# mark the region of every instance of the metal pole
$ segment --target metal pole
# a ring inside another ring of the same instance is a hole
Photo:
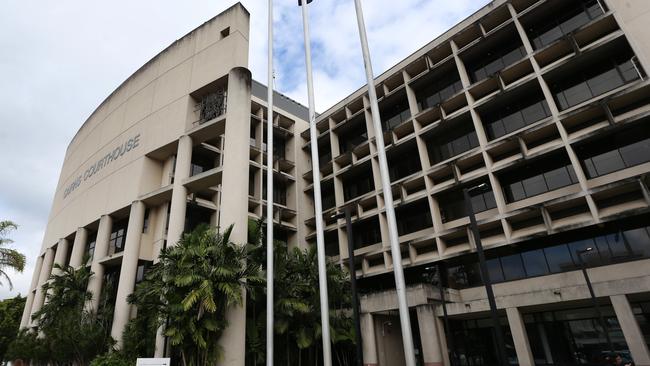
[[[479,261],[481,277],[485,286],[490,308],[490,313],[494,328],[497,345],[497,353],[500,365],[509,366],[508,360],[506,355],[504,337],[498,314],[492,286],[488,271],[478,228],[476,221],[470,196],[467,188],[463,188],[463,192],[466,210],[469,216],[472,233],[476,244]]]
[[[267,186],[266,235],[267,279],[266,320],[266,366],[272,366],[274,359],[274,267],[273,228],[273,78],[273,0],[268,0],[268,74],[267,97]]]
[[[348,256],[351,281],[351,290],[352,298],[353,316],[355,324],[356,361],[357,366],[363,366],[363,351],[361,330],[359,310],[359,302],[357,290],[354,250],[354,239],[351,218],[351,206],[347,205],[345,209],[346,230],[348,245]]]
[[[329,320],[329,311],[327,281],[326,263],[324,241],[321,196],[319,161],[317,135],[315,123],[315,110],[311,55],[308,16],[308,4],[303,3],[301,7],[302,11],[307,76],[309,115],[313,183],[315,214],[317,247],[320,301],[323,355],[323,366],[332,366]]]
[[[607,342],[610,352],[614,352],[614,348],[608,331],[608,327],[602,314],[601,310],[594,292],[593,287],[587,272],[585,264],[582,258],[582,254],[584,254],[584,251],[578,252],[578,256],[582,272],[586,282],[590,295],[593,307],[594,307],[597,313],[598,318]]]
[[[416,364],[409,311],[406,296],[405,282],[399,241],[389,175],[379,111],[367,38],[360,0],[355,0],[355,6],[366,75],[370,105],[378,153],[380,174],[387,219],[393,266],[398,303],[402,336],[406,366],[415,366]]]
[[[438,266],[439,278],[439,295],[442,303],[446,342],[448,349],[447,351],[450,359],[451,366],[456,366],[456,354],[454,345],[453,334],[451,334],[451,330],[446,305],[445,295],[443,285],[443,279],[446,283],[446,272],[447,268],[444,262],[440,262]]]

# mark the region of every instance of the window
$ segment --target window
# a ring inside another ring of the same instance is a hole
[[[358,168],[349,174],[343,177],[342,178],[344,193],[344,199],[347,201],[367,193],[374,190],[374,181],[372,169],[370,164],[366,164],[363,168]]]
[[[643,120],[634,127],[611,135],[597,138],[577,147],[576,151],[588,178],[593,178],[650,161],[650,130],[646,125],[648,120]]]
[[[405,149],[395,150],[388,155],[388,165],[391,182],[401,179],[417,172],[421,171],[421,165],[417,145],[413,144]]]
[[[525,166],[520,166],[506,173],[501,174],[499,178],[503,187],[505,196],[508,203],[514,202],[573,184],[578,182],[572,167],[567,157],[561,156],[555,156],[553,157],[547,157],[542,160],[532,162],[528,162]]]
[[[424,199],[408,205],[400,206],[396,208],[396,218],[399,235],[404,235],[431,227],[432,227],[432,220],[428,200]]]
[[[454,191],[444,192],[436,197],[438,201],[441,213],[443,223],[455,220],[459,218],[467,216],[465,205],[464,196],[462,190],[458,190]],[[474,213],[482,212],[496,207],[496,202],[492,190],[484,192],[470,192],[470,196]]]
[[[371,245],[376,244],[381,242],[381,235],[379,225],[379,221],[376,215],[372,218],[357,222],[353,223],[354,247],[356,249],[362,248]]]
[[[433,132],[432,136],[427,139],[427,147],[431,163],[435,164],[448,159],[478,146],[479,142],[471,120],[468,114],[458,119],[448,122],[449,126],[443,130]]]
[[[557,240],[556,244],[544,248],[523,250],[514,254],[510,252],[518,249],[512,247],[487,251],[492,258],[486,261],[491,281],[495,283],[575,270],[580,268],[580,259],[588,267],[598,266],[650,257],[650,227],[640,226],[648,220],[639,217],[637,223],[626,224],[624,228],[613,226],[602,228],[589,228],[580,233],[570,232],[555,237],[548,237],[522,245],[518,248],[525,248],[536,245],[546,245],[549,240]],[[478,286],[482,285],[476,257],[467,256],[464,263],[458,265],[450,266],[448,273],[451,288],[462,288]],[[509,253],[499,256],[499,252],[509,251]],[[594,249],[587,252],[583,251],[589,247]],[[558,241],[556,237],[565,238]]]
[[[364,114],[361,114],[352,121],[346,122],[352,125],[349,129],[342,131],[338,134],[339,146],[340,153],[342,154],[352,150],[357,146],[365,142],[368,138],[366,129],[365,122]]]
[[[553,10],[545,19],[539,21],[537,25],[530,27],[528,34],[535,49],[540,49],[552,43],[563,36],[577,29],[603,14],[602,9],[596,0],[583,0],[581,1],[560,1],[562,8]]]
[[[89,233],[88,236],[86,248],[85,255],[88,259],[88,263],[89,263],[93,260],[96,243],[96,241],[97,233],[95,232],[93,233]]]
[[[522,253],[522,258],[523,264],[528,276],[538,276],[548,274],[549,270],[543,250],[539,249],[540,250],[535,250],[529,251]]]
[[[128,221],[128,219],[124,219],[114,224],[109,238],[109,244],[110,252],[116,253],[124,251],[124,246],[126,237],[126,233]]]
[[[491,107],[481,112],[481,118],[485,126],[486,132],[490,140],[492,140],[510,133],[532,124],[551,115],[548,105],[541,91],[538,90],[524,97],[518,98],[514,98],[508,97],[498,101]]]
[[[148,231],[150,222],[150,210],[149,208],[145,208],[143,223],[143,227],[142,232],[145,233]]]
[[[206,122],[224,114],[226,110],[226,105],[227,93],[225,88],[206,95],[202,98],[199,104],[200,116],[200,122]]]
[[[476,82],[487,78],[524,57],[526,53],[524,46],[520,44],[519,37],[513,32],[514,37],[501,43],[496,47],[483,53],[472,62],[467,62],[468,70],[473,82]]]
[[[433,107],[445,101],[457,93],[463,90],[463,87],[455,65],[451,67],[447,67],[447,71],[437,77],[431,77],[426,80],[421,82],[416,85],[416,96],[420,110],[425,110]]]
[[[339,251],[338,232],[335,230],[324,233],[325,254],[330,257],[339,255]]]
[[[382,127],[385,132],[391,130],[402,123],[408,120],[411,116],[409,106],[405,92],[395,96],[400,98],[401,100],[389,102],[392,104],[386,105],[389,101],[385,101],[380,107],[381,111],[380,113],[381,117]]]
[[[560,109],[564,110],[626,84],[639,78],[637,71],[631,59],[633,54],[630,48],[626,44],[626,49],[618,49],[610,50],[613,55],[593,57],[587,62],[577,62],[563,70],[562,76],[557,76],[551,82],[551,88]]]

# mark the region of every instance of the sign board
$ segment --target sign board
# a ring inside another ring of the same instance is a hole
[[[170,358],[138,358],[136,362],[136,366],[170,366]]]

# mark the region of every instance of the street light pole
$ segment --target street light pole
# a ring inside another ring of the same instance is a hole
[[[582,255],[593,250],[593,247],[589,247],[583,250],[577,251],[579,261],[582,273],[586,282],[591,298],[592,304],[595,309],[609,348],[609,352],[614,352],[613,344],[609,335],[607,323],[606,323],[594,292],[592,284],[588,275],[584,261]]]
[[[504,366],[509,366],[505,350],[505,344],[503,332],[499,319],[491,281],[487,268],[485,257],[475,216],[474,214],[473,207],[469,193],[470,190],[479,190],[486,189],[488,186],[485,182],[477,186],[469,188],[463,188],[463,192],[466,210],[470,220],[470,225],[477,249],[477,253],[479,260],[480,272],[486,291],[490,308],[491,319],[494,327],[497,346],[497,354],[499,359],[499,363]]]
[[[447,352],[450,360],[451,366],[456,366],[456,355],[453,337],[450,326],[446,304],[445,295],[443,284],[446,283],[447,275],[446,276],[447,270],[446,265],[443,261],[438,264],[438,269],[439,279],[438,283],[439,291],[439,295],[442,303],[443,313],[444,326],[447,348]]]
[[[346,230],[348,253],[348,263],[350,270],[351,289],[353,313],[353,318],[355,325],[356,364],[358,366],[363,366],[363,351],[359,309],[360,306],[358,297],[357,288],[354,251],[354,237],[351,219],[352,209],[351,204],[344,207],[344,213],[338,213],[333,216],[337,219],[344,217],[346,222]]]
[[[367,80],[368,94],[375,137],[384,202],[390,244],[393,268],[402,335],[405,361],[406,366],[416,366],[412,331],[408,304],[407,303],[405,279],[402,264],[401,250],[399,240],[391,187],[380,116],[369,49],[362,8],[360,0],[354,0],[365,71]]]

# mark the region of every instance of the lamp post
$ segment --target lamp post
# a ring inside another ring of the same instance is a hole
[[[588,247],[582,250],[577,251],[577,255],[581,269],[583,275],[587,285],[590,295],[593,307],[595,309],[605,336],[608,346],[610,352],[614,352],[613,344],[609,335],[607,324],[602,314],[601,310],[594,292],[593,287],[587,272],[585,263],[582,257],[584,254],[593,251],[593,247]]]
[[[508,362],[506,354],[503,331],[499,319],[494,295],[491,280],[488,272],[484,253],[476,220],[474,213],[470,195],[470,191],[486,191],[490,186],[486,183],[482,183],[476,186],[467,188],[463,188],[463,192],[466,210],[470,220],[470,225],[475,242],[478,256],[481,276],[485,287],[489,304],[491,318],[495,332],[495,338],[497,345],[497,354],[499,363],[504,366],[508,366]]]
[[[439,279],[438,283],[439,291],[439,295],[441,300],[443,312],[444,329],[445,333],[447,347],[447,351],[451,365],[452,366],[456,366],[456,354],[453,337],[450,326],[446,304],[444,288],[443,286],[446,284],[448,288],[447,271],[447,267],[445,263],[441,261],[438,265],[438,275]]]
[[[359,311],[359,303],[357,289],[354,250],[354,239],[351,218],[351,213],[352,209],[351,205],[346,205],[343,213],[339,212],[335,213],[332,217],[337,219],[341,218],[345,218],[346,224],[346,230],[348,253],[348,260],[350,271],[350,275],[352,299],[353,315],[355,326],[356,363],[357,366],[363,366],[363,351],[360,320]]]

